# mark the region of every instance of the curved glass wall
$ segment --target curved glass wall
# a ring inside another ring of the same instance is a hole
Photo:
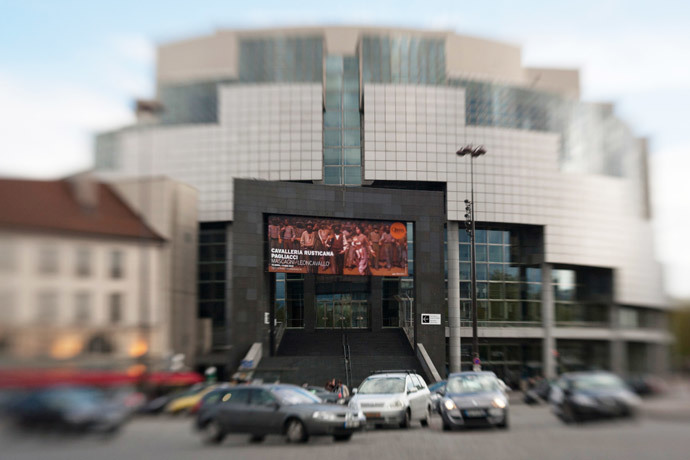
[[[441,84],[446,81],[445,48],[445,43],[443,39],[435,39],[406,36],[389,37],[381,36],[365,36],[361,38],[360,51],[362,63],[362,78],[363,82],[382,83],[423,84]]]
[[[321,82],[323,74],[323,37],[283,37],[279,36],[266,38],[246,39],[240,40],[239,73],[239,81],[244,82]]]

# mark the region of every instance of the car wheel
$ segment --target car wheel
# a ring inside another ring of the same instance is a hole
[[[345,442],[350,440],[352,436],[352,433],[347,433],[349,434],[345,434],[335,435],[333,437],[335,442]]]
[[[265,437],[264,435],[251,435],[249,441],[252,443],[260,443],[264,441]]]
[[[298,443],[305,442],[309,439],[304,424],[300,420],[296,419],[290,419],[287,423],[285,432],[286,432],[287,441],[293,443]]]
[[[400,427],[403,428],[409,428],[411,419],[411,415],[409,407],[405,412],[404,415],[403,421],[400,422]]]
[[[565,403],[562,409],[565,423],[578,423],[581,421],[580,418],[569,403]]]
[[[449,424],[444,420],[443,423],[442,427],[443,431],[452,431],[452,426]]]
[[[219,444],[225,438],[225,434],[219,423],[214,420],[210,420],[201,430],[201,434],[202,440],[204,444]]]
[[[426,413],[424,418],[420,420],[420,423],[422,427],[429,427],[431,420],[431,406],[427,407]]]

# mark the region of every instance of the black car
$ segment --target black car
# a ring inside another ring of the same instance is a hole
[[[311,435],[330,435],[337,441],[348,441],[353,433],[361,428],[362,422],[359,413],[342,405],[325,404],[318,398],[302,388],[291,385],[243,385],[230,388],[214,409],[215,413],[206,423],[198,427],[202,435],[202,440],[207,443],[220,443],[227,434],[234,433],[250,434],[252,442],[261,442],[267,434],[284,434],[289,442],[306,442]]]
[[[85,387],[56,387],[28,392],[6,407],[6,412],[10,421],[17,427],[24,430],[50,430],[74,433],[97,433],[112,434],[116,432],[125,424],[131,413],[130,409],[120,402],[107,397],[103,392],[97,389]]]
[[[635,417],[641,399],[617,376],[609,372],[599,371],[592,372],[578,372],[563,374],[552,388],[549,398],[550,405],[554,414],[565,423],[581,422],[593,419],[615,417]]]

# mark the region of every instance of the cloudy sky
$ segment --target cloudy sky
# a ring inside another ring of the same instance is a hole
[[[244,28],[283,25],[346,24],[385,25],[440,29],[505,41],[522,46],[524,65],[581,68],[582,95],[585,100],[615,102],[617,114],[630,123],[637,135],[650,138],[657,255],[666,268],[667,291],[673,296],[690,298],[690,246],[686,232],[690,225],[690,130],[686,125],[686,107],[690,107],[690,3],[673,0],[641,1],[637,0],[521,1],[470,2],[425,0],[324,2],[320,1],[155,1],[62,1],[0,0],[0,175],[53,178],[91,166],[92,133],[133,122],[132,100],[153,95],[155,44],[214,31],[218,28]]]

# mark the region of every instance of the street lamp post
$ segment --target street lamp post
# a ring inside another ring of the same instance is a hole
[[[456,154],[461,157],[466,155],[470,155],[470,171],[471,193],[470,200],[465,200],[466,209],[465,220],[466,230],[470,237],[471,247],[471,290],[472,312],[472,344],[473,364],[478,363],[479,353],[478,342],[477,319],[477,300],[476,277],[476,260],[475,237],[475,212],[473,182],[473,159],[482,155],[486,154],[486,149],[482,146],[473,147],[472,145],[467,145],[458,150]]]

